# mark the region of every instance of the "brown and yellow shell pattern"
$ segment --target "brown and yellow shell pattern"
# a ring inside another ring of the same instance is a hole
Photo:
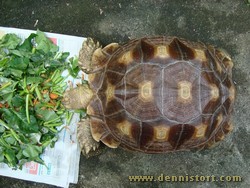
[[[92,136],[97,141],[101,141],[110,147],[115,148],[119,146],[133,150],[149,153],[161,153],[171,151],[209,147],[223,138],[228,133],[232,130],[232,123],[230,119],[235,98],[235,89],[232,79],[232,70],[233,64],[230,58],[224,51],[216,49],[212,46],[207,46],[201,43],[196,43],[173,37],[151,37],[133,40],[115,50],[109,58],[104,61],[109,61],[100,73],[89,75],[90,87],[94,90],[95,96],[87,108],[87,112],[90,116]]]

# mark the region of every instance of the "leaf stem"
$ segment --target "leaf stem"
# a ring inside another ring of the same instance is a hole
[[[12,129],[10,129],[11,134],[13,135],[16,140],[20,143],[22,143],[22,142],[19,138],[18,134]]]
[[[11,85],[11,81],[10,81],[6,83],[1,86],[0,90],[2,90]]]
[[[44,125],[49,124],[53,122],[55,122],[61,119],[59,118],[61,117],[56,117],[56,118],[45,122]]]
[[[26,92],[27,86],[27,78],[28,77],[24,76],[23,84],[23,88]]]
[[[0,124],[4,126],[5,128],[9,130],[10,128],[5,122],[0,119]]]
[[[45,127],[55,127],[59,126],[63,124],[62,122],[58,122],[58,123],[44,124]]]
[[[30,123],[29,109],[29,94],[27,94],[26,97],[26,114],[27,122]]]
[[[37,86],[35,89],[35,91],[39,100],[41,101],[43,99],[41,93],[38,88]]]
[[[54,82],[60,75],[60,71],[58,69],[52,74],[51,79],[51,81]]]
[[[73,116],[74,113],[72,112],[68,112],[66,118],[66,125],[69,125]]]
[[[9,149],[11,149],[11,146],[2,138],[0,138],[0,145],[1,145]]]

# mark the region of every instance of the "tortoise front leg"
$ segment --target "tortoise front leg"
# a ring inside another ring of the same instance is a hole
[[[102,69],[108,62],[108,60],[110,56],[119,46],[117,43],[112,43],[103,48],[101,46],[99,42],[93,42],[95,41],[91,38],[87,38],[87,40],[83,42],[82,48],[81,49],[79,53],[79,61],[78,63],[80,68],[86,73],[93,73],[98,71]]]
[[[87,38],[87,40],[83,42],[82,48],[81,49],[79,53],[79,63],[78,61],[79,66],[84,72],[89,73],[93,72],[97,67],[98,66],[98,62],[92,62],[92,58],[94,53],[97,49],[101,49],[99,42],[93,42],[95,41],[91,38]]]

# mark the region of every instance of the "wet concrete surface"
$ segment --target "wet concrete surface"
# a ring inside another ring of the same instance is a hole
[[[119,149],[104,148],[102,154],[88,159],[81,157],[79,180],[78,185],[71,185],[70,188],[115,187],[180,187],[209,187],[213,188],[224,187],[233,187],[246,188],[250,187],[250,78],[250,8],[244,0],[152,0],[138,0],[134,1],[128,0],[111,0],[101,1],[97,0],[69,1],[30,0],[22,1],[6,0],[0,2],[0,25],[28,29],[34,29],[38,28],[43,31],[88,37],[93,37],[105,45],[111,42],[124,42],[132,38],[153,35],[173,35],[195,41],[200,41],[218,46],[229,52],[235,64],[233,71],[233,78],[236,84],[237,96],[233,117],[234,129],[231,135],[213,149],[194,152],[183,152],[153,155],[130,152]],[[149,182],[129,182],[128,175],[152,175],[156,177],[162,174],[178,176],[178,175],[229,176],[242,176],[242,182],[223,182],[219,181],[211,182],[161,182],[157,181]],[[49,188],[54,186],[18,180],[4,177],[0,177],[0,187],[15,187],[22,188],[26,187]],[[37,26],[33,26],[38,19]]]

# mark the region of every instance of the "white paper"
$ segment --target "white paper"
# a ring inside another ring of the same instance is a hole
[[[58,186],[67,188],[69,185],[69,183],[77,183],[78,179],[79,168],[80,154],[80,150],[77,143],[76,136],[76,125],[79,120],[79,116],[76,114],[74,114],[72,119],[70,125],[59,134],[59,139],[56,143],[54,148],[46,148],[44,153],[41,157],[45,162],[48,168],[42,165],[35,162],[29,162],[24,165],[22,170],[13,170],[6,165],[7,164],[0,163],[0,175],[5,176],[26,180],[50,184]],[[46,33],[47,37],[49,37],[55,44],[59,46],[60,51],[66,52],[70,52],[70,57],[78,56],[79,51],[85,38],[73,36],[58,34],[50,33]],[[36,31],[4,27],[0,27],[0,38],[7,33],[14,33],[23,39],[27,38],[31,33],[36,33]]]

